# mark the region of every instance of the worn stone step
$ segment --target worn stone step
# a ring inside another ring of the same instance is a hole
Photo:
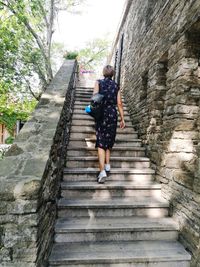
[[[82,103],[82,101],[80,101],[76,100],[74,104],[73,110],[78,111],[82,110],[85,111],[85,107],[90,104],[90,101],[87,101],[87,103]],[[123,110],[129,114],[127,108],[126,104],[123,102]],[[116,108],[118,112],[117,104],[116,107]]]
[[[77,108],[77,105],[79,105],[81,109],[85,108],[86,106],[90,104],[90,100],[88,97],[88,101],[86,98],[75,98],[75,104],[74,108]],[[127,111],[126,104],[124,100],[122,98],[123,109]],[[117,109],[117,104],[116,107]]]
[[[107,178],[107,181],[128,181],[137,182],[137,184],[142,184],[146,182],[147,183],[150,181],[154,180],[154,176],[155,172],[154,170],[147,168],[138,169],[134,168],[135,169],[125,168],[112,168],[112,166],[111,165],[111,170]],[[96,178],[99,172],[99,168],[76,168],[78,169],[72,168],[65,168],[64,171],[63,180],[66,181],[95,181],[96,183]]]
[[[92,95],[87,95],[89,96],[85,95],[75,95],[75,101],[85,102],[83,103],[87,102],[89,104],[91,100]],[[124,98],[123,97],[121,98],[122,100],[123,105],[127,104],[126,103]]]
[[[91,97],[93,94],[93,90],[75,90],[75,95],[78,96],[76,95],[86,96],[84,95],[89,96]]]
[[[72,108],[77,109],[85,109],[86,106],[90,104],[89,103],[91,102],[87,101],[82,102],[84,101],[78,101],[76,100],[74,104],[74,107]],[[123,108],[123,110],[126,111],[128,111],[128,109],[126,105],[124,103]]]
[[[121,241],[128,241],[157,240],[177,240],[178,236],[178,225],[175,221],[170,218],[160,218],[159,220],[154,218],[136,218],[127,217],[105,218],[84,218],[84,217],[77,220],[74,218],[61,218],[57,220],[55,228],[55,242],[88,242]]]
[[[78,138],[83,139],[88,138],[97,140],[96,139],[96,135],[93,130],[93,132],[71,132],[70,134],[70,138]],[[116,138],[116,140],[122,140],[126,139],[126,141],[133,141],[138,138],[138,134],[136,133],[130,134],[126,132],[125,133],[121,132],[123,133],[117,133]]]
[[[86,98],[91,98],[93,94],[93,90],[82,91],[80,90],[76,90],[75,92],[75,96],[78,96]],[[124,98],[124,96],[125,95],[121,94],[121,97]]]
[[[79,113],[85,114],[87,115],[85,111],[86,106],[90,104],[84,105],[79,105],[81,104],[77,105],[75,102],[73,109],[73,114],[81,114]],[[123,106],[124,116],[129,116],[130,118],[130,114],[127,108],[125,107],[127,106]],[[119,116],[120,116],[118,108],[116,106],[116,108],[118,115]]]
[[[93,93],[94,89],[94,86],[93,88],[76,88],[75,92],[78,93],[84,94],[89,93]]]
[[[73,115],[72,119],[72,123],[74,124],[81,125],[90,125],[90,123],[95,123],[94,118],[89,115],[85,113],[86,114],[80,115],[82,116]],[[133,127],[132,122],[133,121],[129,118],[125,117],[124,119],[125,119],[126,126],[129,126]],[[119,115],[118,118],[118,126],[119,128],[120,117]],[[126,127],[125,128],[126,130]]]
[[[92,117],[88,114],[86,112],[83,114],[73,114],[72,119],[72,120],[76,119],[83,120],[89,120],[94,121],[93,117]],[[125,117],[124,115],[124,119],[126,123],[129,122],[131,122],[132,121],[130,117],[127,115]],[[121,120],[120,116],[118,116],[118,121],[119,121]]]
[[[94,88],[95,87],[91,88],[76,88],[75,93],[78,94],[93,94]]]
[[[78,87],[77,89],[76,87],[75,93],[79,93],[84,94],[91,93],[92,94],[94,90],[94,87],[90,87],[82,88]],[[123,94],[122,91],[121,94]]]
[[[77,92],[78,90],[81,91],[89,90],[93,91],[94,87],[95,86],[85,86],[78,84],[77,83],[76,90]]]
[[[95,141],[93,140],[94,141],[87,140],[87,138],[84,139],[86,140],[72,140],[69,142],[69,146],[74,147],[78,147],[85,146],[94,148],[95,146]],[[128,147],[126,148],[130,147],[134,148],[135,147],[141,147],[141,142],[135,141],[126,141],[116,140],[115,143],[115,147]]]
[[[141,196],[148,197],[152,196],[157,197],[161,197],[161,185],[157,183],[153,182],[148,183],[144,184],[138,184],[133,182],[117,181],[106,181],[104,185],[100,185],[96,182],[85,182],[87,181],[81,182],[61,182],[61,197],[73,199],[77,198],[78,195],[80,199],[81,198],[91,198],[93,199],[98,198],[105,199],[109,199],[113,197],[124,197]]]
[[[93,126],[95,123],[93,119],[90,120],[90,119],[85,120],[79,119],[74,118],[72,121],[72,125],[87,126]],[[133,127],[131,121],[127,121],[126,123],[126,127],[127,126]],[[118,122],[118,126],[119,128],[119,124]],[[88,116],[89,118],[89,115]]]
[[[74,114],[79,115],[83,115],[81,114],[87,115],[85,111],[85,108],[79,109],[81,108],[75,108],[73,111],[73,115],[76,115]],[[130,118],[128,111],[124,111],[124,115],[125,117],[128,116]],[[119,113],[118,111],[118,116],[120,116]]]
[[[97,141],[93,138],[82,138],[84,139],[76,138],[70,138],[69,145],[69,146],[78,147],[84,146],[89,147],[95,147],[95,142]],[[114,147],[141,147],[141,141],[139,139],[131,140],[132,141],[120,140],[116,139]]]
[[[84,246],[82,242],[78,243],[63,243],[55,244],[52,251],[49,261],[51,266],[57,266],[62,267],[66,266],[89,267],[100,267],[104,266],[106,267],[110,266],[115,267],[156,267],[189,267],[190,263],[189,262],[191,258],[190,254],[186,252],[182,245],[176,241],[121,241],[117,242],[85,242]]]
[[[93,94],[94,90],[93,88],[91,89],[92,88],[80,89],[77,88],[75,91],[76,94],[83,94],[81,95]],[[122,97],[123,95],[123,93],[121,92]]]
[[[84,90],[80,89],[76,89],[75,92],[76,95],[80,95],[84,96],[93,95],[94,89],[93,88],[91,89],[87,88],[89,89],[82,89]],[[124,96],[122,92],[121,93],[122,98]]]
[[[76,104],[86,104],[86,106],[88,102],[89,104],[92,96],[93,95],[89,96],[81,96],[75,95],[75,100]],[[126,105],[125,100],[122,96],[122,102],[125,106]]]
[[[85,127],[80,125],[79,126],[75,125],[73,125],[70,130],[70,133],[77,133],[90,134],[94,134],[96,133],[95,126],[94,127],[92,126],[88,126],[86,125]],[[118,127],[117,129],[116,136],[134,136],[138,137],[138,132],[131,128],[127,128],[121,129]],[[135,139],[137,139],[136,137]]]
[[[82,126],[78,125],[72,125],[70,131],[71,132],[91,132],[95,133],[95,124],[91,125],[93,126],[81,125]],[[120,129],[119,125],[117,129],[117,135],[118,133],[127,134],[138,134],[137,131],[134,130],[133,126],[129,126],[129,128],[127,125],[125,129]]]
[[[131,157],[144,157],[145,155],[145,148],[143,147],[136,147],[132,148],[128,147],[114,147],[112,150],[111,154],[112,156]],[[94,148],[84,147],[72,147],[68,146],[67,152],[67,156],[96,156],[97,154],[97,149],[93,147]]]
[[[79,81],[79,84],[76,86],[78,86],[78,90],[86,90],[84,89],[93,90],[94,89],[95,81],[96,80],[91,81],[90,80],[88,84],[88,81],[85,80],[82,82]]]
[[[77,199],[71,200],[63,198],[59,200],[58,205],[58,217],[77,217],[75,218],[82,217],[113,217],[120,216],[118,217],[129,216],[139,216],[153,218],[157,218],[169,216],[168,211],[169,205],[167,201],[162,198],[144,197],[114,197],[111,199]]]
[[[149,168],[150,166],[150,160],[146,157],[117,157],[111,156],[110,160],[110,164],[115,168]],[[67,156],[66,167],[75,168],[94,167],[98,167],[99,165],[98,157],[97,156],[95,157],[92,156],[88,157],[70,157],[72,156],[68,157]]]

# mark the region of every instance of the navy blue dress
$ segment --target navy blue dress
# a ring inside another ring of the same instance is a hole
[[[105,150],[107,149],[111,149],[113,146],[115,142],[116,133],[117,125],[117,111],[116,107],[117,103],[118,86],[115,81],[114,81],[110,78],[105,78],[101,80],[98,80],[99,84],[99,93],[104,95],[104,112],[102,121],[96,123],[96,146]]]

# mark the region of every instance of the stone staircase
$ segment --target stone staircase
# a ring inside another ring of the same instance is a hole
[[[169,203],[161,195],[161,186],[154,181],[154,172],[150,167],[150,161],[145,155],[145,151],[131,123],[126,106],[124,105],[126,126],[124,130],[118,129],[117,139],[111,155],[111,172],[105,184],[97,184],[96,179],[98,172],[98,161],[95,147],[94,121],[84,111],[85,105],[89,103],[92,92],[92,88],[77,87],[70,139],[67,157],[67,164],[61,186],[61,198],[58,204],[58,217],[55,229],[55,241],[49,261],[49,267],[57,266],[62,267],[68,266],[83,267],[113,267],[117,266],[124,267],[189,267],[191,257],[177,240],[178,236],[178,225],[168,215]]]

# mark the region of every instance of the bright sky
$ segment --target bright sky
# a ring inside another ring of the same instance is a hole
[[[124,6],[125,0],[88,0],[81,15],[74,14],[70,14],[65,12],[60,12],[57,20],[57,24],[56,29],[54,36],[54,40],[57,42],[64,43],[66,48],[66,49],[73,50],[84,47],[85,42],[92,40],[95,38],[102,38],[105,36],[109,36],[110,40],[114,39],[117,29]]]

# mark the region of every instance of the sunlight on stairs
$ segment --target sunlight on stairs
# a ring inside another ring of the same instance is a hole
[[[49,261],[49,267],[57,266],[62,267],[66,266],[87,267],[111,266],[130,267],[190,267],[190,257],[178,241],[178,225],[169,216],[169,203],[161,195],[161,186],[154,179],[154,172],[151,168],[149,159],[145,155],[145,150],[142,146],[137,134],[133,127],[125,104],[124,104],[126,127],[123,131],[118,128],[116,142],[111,155],[111,164],[112,168],[105,184],[101,185],[96,182],[98,171],[98,160],[95,145],[95,135],[94,120],[84,113],[84,108],[89,102],[92,92],[92,87],[83,87],[84,83],[79,85],[76,89],[76,98],[73,115],[70,139],[67,156],[67,163],[61,186],[61,197],[58,204],[58,216],[55,228],[55,241]]]

